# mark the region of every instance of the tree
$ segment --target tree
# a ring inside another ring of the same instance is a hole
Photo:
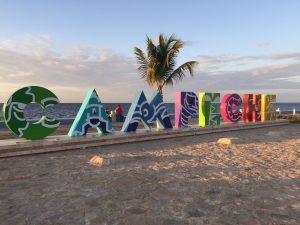
[[[162,90],[165,85],[169,85],[172,86],[174,82],[180,81],[185,77],[185,73],[188,72],[193,77],[194,67],[199,62],[193,61],[189,61],[184,63],[177,68],[176,67],[176,60],[178,55],[180,51],[184,45],[183,41],[177,38],[173,34],[169,37],[159,34],[159,42],[156,46],[151,39],[147,35],[147,55],[140,49],[134,46],[134,53],[136,56],[137,62],[139,65],[138,69],[140,73],[142,78],[146,80],[150,87],[156,86],[157,90],[163,98],[163,92]]]

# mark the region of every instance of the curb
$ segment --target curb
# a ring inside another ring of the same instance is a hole
[[[70,138],[65,135],[51,136],[45,139],[36,141],[31,141],[23,139],[16,139],[0,140],[0,158],[17,156],[62,151],[80,149],[84,149],[94,147],[113,145],[127,143],[146,141],[179,137],[199,135],[214,133],[226,132],[240,130],[263,128],[266,127],[281,126],[289,124],[289,120],[277,120],[275,121],[271,121],[251,123],[230,124],[226,124],[212,128],[210,127],[201,128],[197,126],[186,128],[154,131],[144,130],[140,130],[135,133],[125,133],[117,132],[113,134],[103,136],[93,133],[83,137],[76,137]]]

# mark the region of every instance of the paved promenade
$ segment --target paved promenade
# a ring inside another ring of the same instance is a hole
[[[167,224],[171,225],[198,224],[300,224],[300,125],[290,125],[229,132],[126,144],[79,150],[6,158],[0,159],[0,225],[74,225],[113,224],[144,225]],[[238,137],[236,144],[223,145],[216,142],[221,137]]]

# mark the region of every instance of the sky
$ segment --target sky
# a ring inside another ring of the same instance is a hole
[[[38,85],[47,88],[56,94],[62,102],[82,102],[89,88],[95,88],[102,102],[131,102],[136,92],[143,89],[149,99],[156,88],[149,88],[145,81],[141,79],[137,69],[137,65],[132,47],[138,47],[145,51],[147,35],[155,41],[161,32],[167,35],[174,34],[186,43],[178,58],[178,65],[190,60],[195,60],[199,62],[193,78],[187,75],[183,81],[164,89],[164,100],[172,103],[176,91],[235,93],[260,93],[277,94],[277,102],[300,102],[300,0],[249,0],[191,0],[187,1],[171,0],[160,1],[156,0],[133,0],[129,1],[115,0],[106,1],[78,0],[74,1],[68,0],[35,0],[18,1],[12,0],[0,0],[0,102],[5,102],[13,92],[25,86]]]

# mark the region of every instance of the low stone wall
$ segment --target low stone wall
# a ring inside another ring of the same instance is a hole
[[[178,129],[158,130],[160,131],[152,130],[140,130],[135,133],[126,133],[116,132],[113,134],[101,136],[97,134],[88,134],[87,136],[83,137],[70,138],[65,135],[51,136],[43,140],[35,141],[30,141],[22,139],[9,139],[0,141],[0,157],[7,157],[32,154],[53,152],[56,151],[61,151],[79,149],[83,149],[108,145],[112,145],[124,143],[137,142],[150,140],[170,138],[205,134],[232,131],[237,130],[252,129],[265,127],[286,125],[290,122],[286,120],[275,120],[277,121],[272,121],[252,123],[224,124],[213,128],[209,127],[201,128],[197,126],[192,126],[188,128]]]

